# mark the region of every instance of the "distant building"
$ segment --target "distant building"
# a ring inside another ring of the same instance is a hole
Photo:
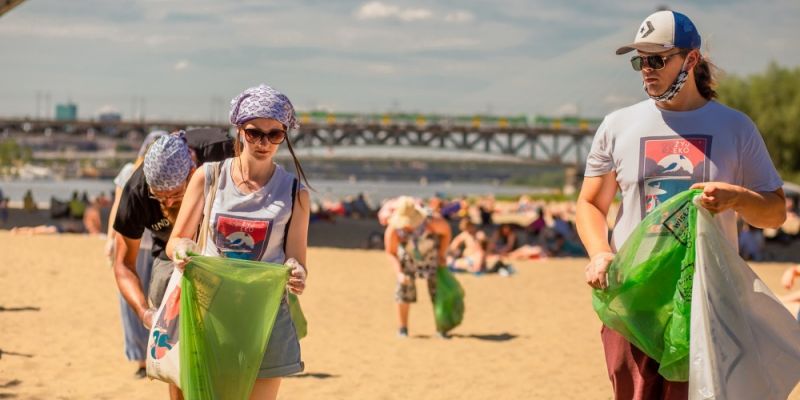
[[[121,114],[117,112],[105,112],[100,114],[99,115],[99,121],[102,122],[113,123],[120,122],[122,118]]]
[[[55,119],[61,121],[72,121],[77,120],[77,104],[69,102],[65,104],[56,104],[56,112]]]

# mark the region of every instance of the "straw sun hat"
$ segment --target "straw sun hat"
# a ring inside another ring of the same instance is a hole
[[[413,228],[411,229],[418,227],[425,219],[425,213],[416,203],[413,198],[404,196],[397,199],[396,207],[392,215],[388,220],[388,224],[392,229]]]

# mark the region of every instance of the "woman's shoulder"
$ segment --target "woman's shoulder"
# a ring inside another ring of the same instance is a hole
[[[303,191],[307,189],[303,182],[293,173],[287,170],[280,164],[276,163],[275,171],[273,177],[277,179],[279,184],[289,186],[290,188],[296,184],[296,191]]]

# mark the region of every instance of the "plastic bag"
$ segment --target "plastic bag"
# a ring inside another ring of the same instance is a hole
[[[292,293],[288,293],[288,302],[291,318],[295,326],[296,332],[298,339],[301,339],[307,336],[307,321],[302,310],[298,297]]]
[[[153,317],[153,325],[150,331],[147,348],[146,365],[147,376],[151,378],[174,384],[180,387],[179,319],[181,306],[181,284],[182,274],[179,270],[174,269],[166,288],[162,301]]]
[[[442,333],[446,333],[456,327],[462,322],[465,308],[464,305],[464,290],[453,274],[446,268],[437,268],[436,275],[437,282],[434,303],[434,312],[437,331]]]
[[[288,279],[288,266],[224,258],[194,256],[186,266],[182,283],[180,338],[181,384],[185,399],[247,399],[253,387],[266,347],[283,297]]]
[[[697,211],[692,199],[700,190],[689,190],[678,194],[657,207],[640,222],[610,264],[608,271],[608,286],[605,290],[593,290],[593,308],[606,326],[618,332],[629,341],[660,364],[659,373],[669,381],[687,381],[689,377],[689,333],[691,309],[692,279],[694,272],[695,250],[695,224]]]
[[[759,399],[763,400],[786,399],[800,378],[800,324],[749,267],[725,238],[706,209],[698,208],[696,270],[694,279],[691,326],[691,364],[689,382],[689,399]]]

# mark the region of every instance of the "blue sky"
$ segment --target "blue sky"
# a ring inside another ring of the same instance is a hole
[[[309,0],[280,1],[220,0],[29,0],[0,18],[0,116],[35,115],[37,92],[49,93],[52,104],[70,99],[79,104],[79,117],[94,117],[102,110],[116,109],[126,118],[143,111],[148,118],[207,120],[225,120],[229,100],[245,88],[263,82],[287,93],[299,110],[320,109],[344,112],[375,112],[398,111],[455,114],[485,113],[601,116],[610,111],[644,98],[638,74],[631,70],[626,56],[614,56],[614,49],[631,41],[642,19],[662,5],[688,14],[698,27],[712,60],[730,75],[761,72],[772,59],[785,66],[799,66],[800,2],[793,0],[664,2],[658,1],[471,1],[331,1]]]

